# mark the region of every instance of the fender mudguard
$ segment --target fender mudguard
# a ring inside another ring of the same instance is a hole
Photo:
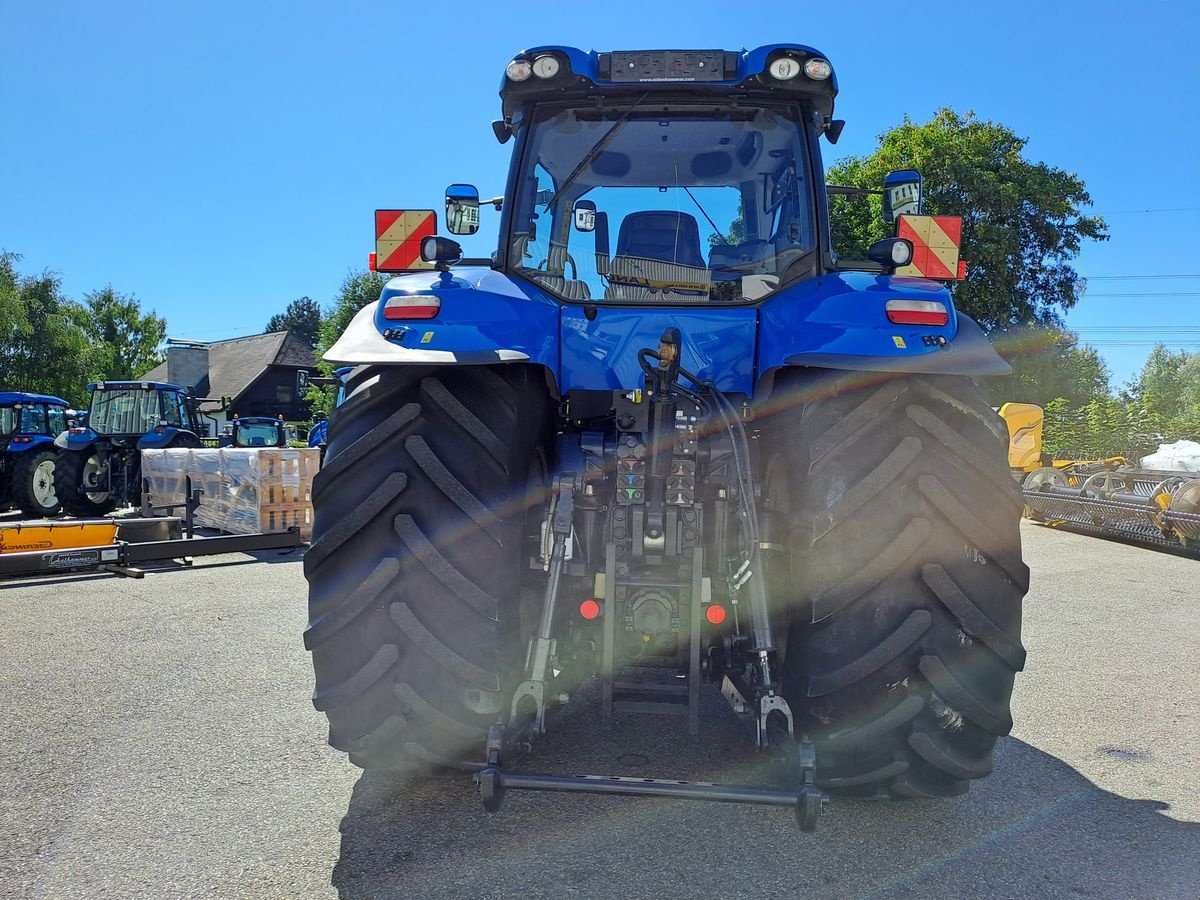
[[[137,450],[156,449],[162,449],[166,448],[180,437],[191,438],[197,447],[202,445],[199,439],[193,432],[173,426],[158,426],[138,439]]]
[[[18,443],[14,440],[10,440],[4,448],[8,452],[16,453],[23,452],[35,449],[43,449],[50,445],[55,445],[55,438],[49,435],[43,434],[35,434],[33,435],[20,435],[24,440]]]
[[[806,282],[782,293],[763,305],[760,319],[759,372],[766,374],[782,366],[804,366],[860,371],[977,376],[1009,374],[1012,368],[999,356],[975,321],[954,308],[948,291],[939,283],[923,279],[858,272],[840,272]],[[939,301],[951,312],[949,323],[943,326],[893,324],[886,317],[885,302],[893,298]]]
[[[70,429],[59,434],[54,441],[55,446],[59,448],[74,451],[81,451],[89,449],[100,439],[100,435],[89,427]]]
[[[444,276],[438,273],[423,273],[398,276],[390,280],[381,293],[380,300],[361,309],[334,345],[325,354],[323,359],[335,365],[478,365],[502,362],[530,362],[544,365],[551,373],[557,370],[559,304],[554,300],[489,268],[461,267]],[[436,295],[441,309],[433,319],[387,320],[382,313],[388,298],[399,295]]]

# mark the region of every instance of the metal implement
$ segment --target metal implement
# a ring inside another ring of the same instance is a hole
[[[1049,525],[1074,527],[1098,535],[1130,539],[1151,544],[1200,553],[1200,478],[1191,473],[1159,471],[1094,463],[1063,468],[1044,467],[1031,472],[1025,479],[1022,492],[1029,517]]]
[[[231,535],[138,543],[120,541],[107,545],[51,551],[29,551],[0,555],[0,576],[14,577],[43,575],[69,571],[100,570],[141,578],[144,573],[131,567],[132,563],[271,549],[286,549],[302,546],[298,530],[292,529],[284,532],[267,534]]]

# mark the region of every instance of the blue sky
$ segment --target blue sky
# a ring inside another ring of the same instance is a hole
[[[1200,151],[1200,58],[1194,43],[1200,24],[1199,2],[792,3],[761,15],[752,5],[708,2],[571,4],[316,2],[8,2],[0,19],[0,97],[6,125],[0,147],[0,248],[22,253],[21,272],[57,271],[71,297],[110,284],[167,318],[171,337],[213,340],[255,332],[296,296],[330,301],[348,271],[362,269],[373,243],[372,216],[375,207],[439,207],[447,183],[473,181],[485,195],[502,192],[508,150],[490,135],[502,69],[515,50],[547,42],[601,49],[683,47],[736,49],[787,40],[815,45],[832,59],[840,81],[838,116],[849,121],[839,145],[826,148],[826,160],[871,151],[878,134],[907,116],[923,121],[944,104],[1002,122],[1030,139],[1027,155],[1080,174],[1111,227],[1111,241],[1086,247],[1077,264],[1092,282],[1068,323],[1103,353],[1118,387],[1137,371],[1155,339],[1179,349],[1200,350]],[[478,237],[468,252],[488,252],[488,241]]]

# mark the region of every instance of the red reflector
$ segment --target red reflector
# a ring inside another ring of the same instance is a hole
[[[409,319],[430,319],[435,317],[440,310],[440,298],[432,295],[396,295],[388,298],[385,302],[383,312],[384,318],[388,320]]]
[[[714,625],[719,625],[725,621],[727,614],[725,608],[717,604],[710,604],[705,611],[705,616],[708,622]]]
[[[377,252],[370,252],[368,256],[368,268],[372,273],[377,271]]]
[[[587,620],[593,620],[599,617],[601,613],[601,606],[595,599],[587,599],[580,603],[579,609],[580,615]]]
[[[886,301],[885,308],[887,317],[891,323],[903,324],[942,326],[947,324],[949,317],[947,307],[943,303],[935,301],[900,299],[895,299]]]
[[[86,429],[79,427],[74,427],[69,429],[69,434],[80,434],[84,433]]]

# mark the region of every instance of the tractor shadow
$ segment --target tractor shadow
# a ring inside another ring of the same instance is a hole
[[[434,897],[727,897],[980,896],[1195,897],[1200,878],[1200,825],[1170,819],[1165,802],[1128,799],[1103,790],[1066,763],[1013,737],[998,744],[995,773],[958,800],[880,803],[836,799],[814,836],[800,833],[789,810],[721,804],[543,793],[510,793],[499,814],[484,813],[470,778],[409,780],[383,773],[364,773],[357,782],[342,824],[341,854],[331,876],[341,898]],[[620,716],[612,732],[601,731],[595,699],[580,696],[553,734],[519,767],[530,771],[616,774],[751,783],[755,757],[746,736],[718,695],[706,695],[701,737],[688,737],[683,720],[649,716]]]

